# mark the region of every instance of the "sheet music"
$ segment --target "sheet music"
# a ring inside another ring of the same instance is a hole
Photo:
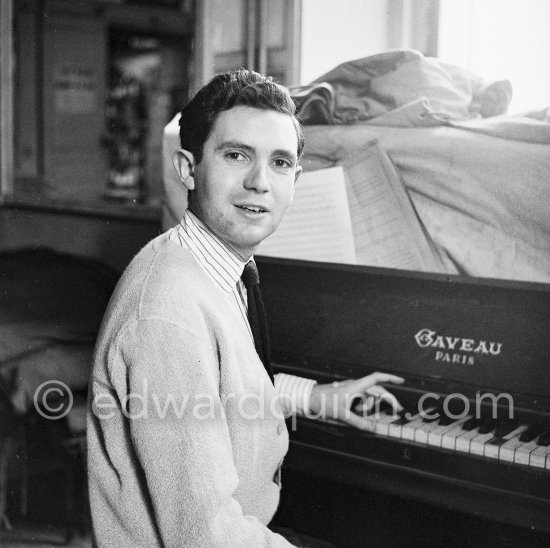
[[[349,155],[342,165],[304,173],[298,182],[294,201],[277,231],[260,245],[258,254],[298,259],[359,264],[420,271],[445,272],[443,263],[417,215],[413,205],[403,184],[389,157],[375,139],[368,146]]]
[[[263,255],[328,262],[349,263],[356,263],[356,258],[350,210],[348,202],[343,167],[333,167],[326,169],[303,173],[297,183],[294,199],[277,231],[263,242],[257,252],[258,255]]]
[[[370,145],[345,163],[346,186],[352,220],[356,253],[358,264],[437,272],[444,272],[443,265],[430,238],[426,234],[399,176],[386,153],[380,146],[377,141],[373,141]]]

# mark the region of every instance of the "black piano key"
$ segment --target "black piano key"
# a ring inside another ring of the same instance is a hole
[[[520,436],[520,441],[525,442],[529,442],[538,436],[544,431],[544,427],[540,424],[533,424],[528,427]]]
[[[462,430],[469,431],[473,430],[479,426],[481,422],[481,420],[482,419],[474,417],[464,422],[462,426]]]
[[[404,413],[400,413],[399,417],[394,421],[393,420],[392,424],[397,425],[402,425],[407,424],[411,421],[410,417],[411,415],[405,412]]]
[[[481,423],[478,430],[480,434],[485,434],[489,433],[495,429],[496,424],[496,420],[492,419],[488,419],[490,420],[486,420]]]
[[[509,419],[499,420],[495,428],[495,437],[504,437],[518,427],[521,424],[517,420]]]
[[[550,429],[545,431],[540,435],[540,436],[537,442],[538,446],[549,446],[550,444]]]
[[[449,425],[452,423],[457,421],[457,418],[452,418],[444,414],[439,417],[438,422],[440,425],[445,426]]]
[[[397,414],[396,419],[390,424],[399,425],[403,425],[407,424],[412,421],[412,417],[419,411],[413,408],[405,408]]]
[[[517,420],[511,419],[507,419],[503,421],[498,421],[494,433],[494,437],[487,441],[486,443],[492,445],[501,445],[506,442],[511,438],[504,437],[509,434],[514,430],[520,426],[520,424]]]
[[[509,441],[503,437],[497,436],[496,435],[485,443],[492,445],[502,445],[504,442]]]

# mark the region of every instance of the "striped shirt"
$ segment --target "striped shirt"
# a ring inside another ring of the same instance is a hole
[[[169,233],[170,240],[177,244],[189,249],[196,260],[206,273],[221,290],[230,304],[242,319],[244,325],[253,339],[247,313],[247,293],[241,278],[244,268],[248,261],[242,261],[187,208],[181,221]],[[275,377],[275,387],[279,395],[285,414],[295,413],[304,414],[309,411],[309,403],[311,392],[316,381],[279,372]]]

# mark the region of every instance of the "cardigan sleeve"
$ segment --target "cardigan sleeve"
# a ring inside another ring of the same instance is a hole
[[[117,404],[113,420],[94,417],[94,424],[100,431],[101,451],[109,468],[113,468],[117,482],[109,481],[109,473],[90,474],[91,490],[96,494],[91,498],[95,537],[99,546],[126,545],[113,536],[113,528],[101,514],[107,509],[133,546],[151,546],[151,538],[156,546],[261,547],[290,548],[290,544],[281,536],[272,532],[255,517],[243,514],[242,507],[234,497],[239,481],[232,454],[231,440],[219,392],[219,367],[215,348],[211,344],[184,327],[156,319],[138,320],[120,335],[109,351],[109,383],[115,391]],[[94,383],[96,394],[101,392],[100,384]]]

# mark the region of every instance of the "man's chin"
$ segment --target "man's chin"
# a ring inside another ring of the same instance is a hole
[[[275,230],[272,230],[267,233],[265,231],[258,235],[252,235],[245,240],[241,238],[238,243],[238,252],[240,256],[247,255],[246,259],[248,258],[256,253],[262,242],[272,234]]]

